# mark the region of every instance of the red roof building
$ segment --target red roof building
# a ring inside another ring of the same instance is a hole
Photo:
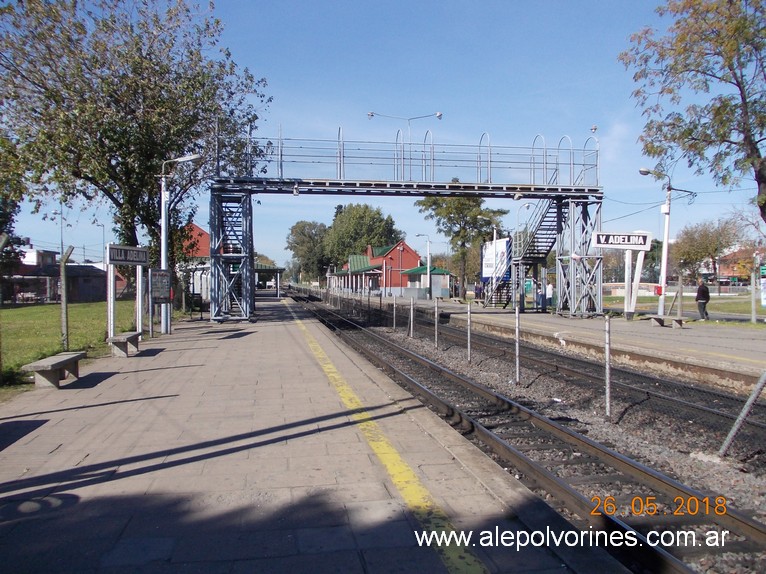
[[[199,226],[192,222],[187,227],[189,231],[189,236],[184,243],[184,252],[188,257],[203,259],[209,259],[210,255],[210,234]]]

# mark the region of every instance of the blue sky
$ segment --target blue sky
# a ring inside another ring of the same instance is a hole
[[[215,13],[225,24],[223,44],[229,47],[236,62],[269,82],[264,91],[274,100],[263,112],[256,136],[275,138],[280,128],[285,138],[336,139],[340,127],[346,140],[394,141],[397,129],[407,130],[407,122],[379,117],[369,121],[367,111],[408,118],[442,111],[443,119],[428,118],[411,121],[412,141],[421,141],[429,128],[436,143],[476,145],[485,131],[493,145],[531,147],[536,135],[542,135],[550,148],[567,135],[575,148],[583,146],[595,124],[600,152],[600,183],[606,193],[602,211],[603,231],[646,230],[661,239],[664,222],[658,206],[665,200],[661,182],[639,175],[639,166],[654,167],[653,162],[643,157],[637,140],[644,122],[629,93],[635,88],[630,74],[616,58],[629,44],[629,36],[647,25],[664,29],[668,23],[654,14],[655,2],[646,0],[420,1],[218,0]],[[433,252],[447,252],[448,245],[408,198],[302,197],[263,195],[254,211],[255,249],[283,264],[292,257],[284,242],[291,226],[301,219],[331,224],[335,204],[367,202],[380,207],[406,233],[408,242],[425,255],[426,240],[417,233],[429,233]],[[717,190],[709,177],[696,176],[679,164],[671,174],[674,186],[699,192],[693,205],[682,199],[674,200],[671,218],[671,238],[686,224],[716,219],[746,204],[756,191],[752,179],[743,180],[738,191]],[[103,229],[92,223],[94,215],[104,222],[109,214],[105,208],[66,212],[65,243],[76,245],[75,257],[99,258]],[[58,249],[60,224],[24,214],[17,220],[17,234],[31,237],[36,247]],[[487,206],[511,210],[503,222],[505,228],[516,227],[518,203],[493,200]],[[207,229],[207,198],[203,196],[197,223]],[[106,241],[112,239],[107,226]]]

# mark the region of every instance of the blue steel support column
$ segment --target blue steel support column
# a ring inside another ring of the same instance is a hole
[[[254,315],[254,273],[251,194],[247,192],[222,192],[211,189],[210,217],[211,297],[211,321],[236,320],[246,320]]]

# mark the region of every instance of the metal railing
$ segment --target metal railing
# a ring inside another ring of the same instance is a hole
[[[345,141],[340,128],[336,140],[283,138],[253,138],[248,142],[262,151],[260,161],[265,163],[267,178],[331,179],[363,181],[404,181],[449,182],[456,178],[462,183],[488,183],[499,182],[538,185],[579,186],[598,186],[598,145],[595,138],[589,138],[582,148],[575,149],[568,135],[563,137],[556,148],[548,148],[542,136],[537,136],[531,147],[492,146],[488,133],[483,133],[477,145],[435,144],[431,130],[427,131],[422,142],[405,142],[400,129],[394,142]]]

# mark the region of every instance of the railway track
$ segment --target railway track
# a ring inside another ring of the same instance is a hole
[[[481,442],[483,448],[530,486],[555,502],[555,506],[589,536],[605,536],[625,542],[620,546],[604,545],[634,571],[689,572],[694,564],[718,559],[724,551],[729,562],[754,572],[759,571],[766,556],[766,527],[733,507],[724,497],[691,488],[597,443],[563,425],[553,421],[490,389],[453,372],[374,333],[323,306],[303,301],[305,305],[349,344],[471,438]]]
[[[698,440],[707,439],[706,450],[717,451],[748,398],[707,385],[663,378],[611,365],[611,383],[612,401],[618,406],[610,418],[617,423],[626,413],[639,408],[643,411],[669,413],[677,420],[686,420],[700,431]],[[567,354],[564,362],[560,351],[533,345],[521,340],[520,345],[520,361],[522,366],[541,373],[567,377],[567,383],[576,386],[580,393],[589,393],[592,401],[604,400],[598,396],[604,394],[604,364]],[[756,465],[766,465],[763,445],[766,438],[766,402],[760,401],[754,405],[737,437],[733,453],[741,460],[756,460]],[[516,361],[513,348],[506,339],[474,331],[471,335],[471,348],[485,356],[509,362]],[[375,308],[371,313],[362,306],[355,306],[356,300],[349,300],[350,310],[366,325],[392,325],[394,320],[391,313]],[[439,323],[438,336],[441,342],[466,347],[466,329]],[[415,313],[414,335],[426,338],[434,335],[434,318]]]
[[[746,398],[706,386],[660,378],[612,366],[611,381],[615,391],[624,393],[624,400],[630,402],[646,399],[664,403],[666,408],[676,411],[680,409],[691,412],[704,414],[720,426],[731,425],[737,418],[745,404]],[[556,372],[595,386],[604,386],[604,366],[595,362],[568,356],[566,362],[554,360],[561,355],[523,343],[521,359],[523,365],[542,372],[551,371],[552,365]],[[472,347],[489,355],[505,356],[511,359],[515,358],[513,354],[508,354],[509,346],[507,341],[479,333],[473,333],[471,337]],[[762,443],[766,429],[766,403],[757,401],[745,423],[745,427],[753,431],[752,439],[755,444]],[[465,347],[466,331],[449,325],[439,325],[439,336]],[[416,324],[417,331],[425,337],[434,329],[432,325],[420,319]]]

